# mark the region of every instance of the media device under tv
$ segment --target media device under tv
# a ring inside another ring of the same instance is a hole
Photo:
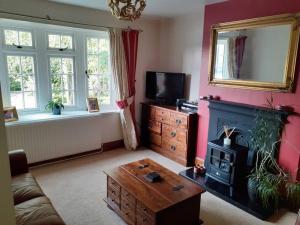
[[[149,71],[147,72],[146,73],[146,98],[150,99],[155,100],[156,103],[175,105],[177,99],[180,99],[184,98],[185,86],[185,74],[181,73],[177,73],[157,72]]]

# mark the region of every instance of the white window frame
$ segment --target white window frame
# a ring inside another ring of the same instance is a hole
[[[3,39],[0,43],[0,80],[2,84],[2,90],[3,94],[4,106],[10,106],[10,91],[8,73],[7,68],[6,55],[29,55],[34,57],[35,80],[36,90],[36,109],[26,109],[18,110],[19,115],[26,114],[33,114],[45,112],[45,106],[52,98],[50,70],[50,57],[73,57],[74,83],[74,106],[66,106],[64,111],[82,111],[87,109],[86,101],[89,92],[88,85],[88,80],[85,71],[87,68],[87,37],[106,38],[109,42],[109,36],[107,31],[93,30],[87,30],[80,28],[75,28],[71,27],[45,24],[5,19],[2,24],[0,20],[0,39]],[[9,30],[24,31],[31,32],[33,47],[24,47],[20,49],[13,46],[5,45],[4,34],[5,29]],[[49,48],[48,38],[48,34],[67,35],[72,37],[72,42],[73,48],[65,51],[59,51],[59,49],[53,48]],[[110,104],[100,104],[100,111],[113,111],[117,110],[115,99],[114,82],[111,71],[111,67],[110,56],[108,56],[109,68],[108,74],[110,78]]]
[[[78,106],[78,102],[77,95],[78,97],[76,81],[77,80],[76,71],[76,61],[75,56],[71,55],[63,54],[49,54],[48,57],[48,61],[47,59],[48,65],[47,67],[48,69],[49,87],[48,88],[50,93],[50,97],[52,100],[52,90],[51,73],[50,62],[50,58],[72,58],[73,60],[73,73],[74,91],[73,89],[74,95],[74,104],[72,105],[65,105],[65,108],[68,110],[75,110]],[[62,75],[61,73],[60,75]]]
[[[2,42],[3,49],[10,50],[15,51],[13,50],[18,50],[22,51],[22,50],[26,51],[27,50],[31,51],[36,49],[35,34],[34,30],[30,29],[23,28],[16,26],[12,26],[10,27],[6,26],[1,30]],[[11,30],[19,32],[29,32],[31,33],[32,41],[32,46],[22,46],[22,48],[20,49],[15,46],[11,45],[7,45],[5,42],[5,30]]]
[[[34,71],[35,87],[35,91],[31,91],[34,92],[35,92],[36,103],[36,107],[34,108],[28,108],[18,109],[24,112],[34,111],[38,111],[40,106],[39,105],[39,91],[37,71],[36,55],[35,53],[17,52],[7,52],[5,53],[4,54],[5,69],[6,79],[7,77],[6,82],[8,89],[8,97],[7,101],[11,104],[11,97],[10,84],[8,74],[7,60],[7,56],[17,56],[21,57],[24,56],[28,56],[33,57],[34,63],[33,61]],[[24,100],[24,92],[32,92],[30,91],[22,91],[24,90],[20,91],[23,93],[23,102]],[[23,83],[23,80],[22,81]],[[24,102],[23,103],[24,105]]]
[[[88,64],[87,55],[88,57],[87,44],[87,39],[90,38],[103,38],[108,40],[109,43],[109,40],[110,42],[108,33],[103,33],[99,34],[96,30],[96,32],[91,32],[86,34],[84,38],[84,44],[85,50],[84,54],[85,64],[86,82],[86,96],[89,96],[89,84],[87,70]],[[110,52],[109,50],[108,61],[108,74],[110,78],[110,104],[103,104],[99,102],[100,106],[101,107],[105,109],[105,110],[112,109],[114,110],[117,109],[116,103],[116,94],[114,91],[114,81],[112,76],[111,63],[110,56]]]
[[[70,32],[65,32],[57,30],[48,30],[46,36],[47,47],[47,51],[51,51],[56,52],[58,51],[61,53],[74,53],[76,50],[75,40],[75,36],[74,33]],[[68,49],[64,51],[60,51],[58,50],[61,48],[51,48],[49,45],[49,35],[53,35],[66,36],[71,36],[72,38],[72,49]]]

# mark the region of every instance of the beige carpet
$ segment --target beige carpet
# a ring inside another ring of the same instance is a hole
[[[185,168],[174,162],[150,150],[141,150],[132,152],[122,149],[112,151],[63,162],[32,169],[32,171],[44,191],[52,201],[55,207],[64,220],[69,225],[123,225],[125,224],[113,211],[109,210],[103,200],[106,190],[106,177],[103,170],[147,157],[154,160],[177,173]],[[271,224],[294,225],[296,220],[296,214],[282,211],[270,219],[270,222],[262,221],[239,209],[208,193],[202,195],[200,218],[204,220],[204,225],[264,225]]]

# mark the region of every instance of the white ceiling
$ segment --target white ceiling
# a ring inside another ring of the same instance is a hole
[[[183,15],[191,13],[199,12],[203,4],[213,4],[213,3],[225,1],[226,0],[147,0],[147,5],[143,13],[145,15],[152,16],[167,17],[171,17]],[[52,1],[67,4],[74,5],[91,8],[103,10],[109,10],[107,4],[107,0],[49,0]]]

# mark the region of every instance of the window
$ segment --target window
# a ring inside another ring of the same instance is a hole
[[[5,40],[5,44],[9,46],[16,46],[23,47],[23,46],[27,47],[31,47],[33,46],[32,33],[27,31],[22,31],[6,29],[4,31]]]
[[[115,107],[113,91],[111,87],[113,84],[111,74],[109,58],[109,36],[107,32],[68,27],[53,25],[28,22],[3,19],[0,22],[0,37],[3,41],[0,44],[0,80],[3,85],[2,92],[4,106],[16,106],[19,114],[26,113],[37,113],[45,111],[45,107],[49,101],[58,99],[62,101],[65,106],[65,110],[87,110],[86,99],[89,97],[97,97],[102,110],[109,110],[116,109]]]
[[[11,105],[17,106],[17,109],[31,109],[37,107],[36,92],[35,76],[34,61],[34,57],[30,56],[7,55],[6,59],[9,82],[10,99]]]
[[[100,103],[105,104],[111,104],[111,96],[110,92],[111,88],[111,77],[109,73],[109,44],[108,39],[92,37],[87,37],[87,67],[88,81],[89,97],[94,97],[99,99]]]
[[[75,102],[74,97],[74,63],[73,58],[65,57],[50,57],[50,67],[51,81],[52,99],[58,99],[62,100],[63,104],[68,105],[74,105]]]
[[[48,46],[50,49],[54,49],[69,50],[73,49],[73,37],[69,35],[53,34],[48,34]]]

